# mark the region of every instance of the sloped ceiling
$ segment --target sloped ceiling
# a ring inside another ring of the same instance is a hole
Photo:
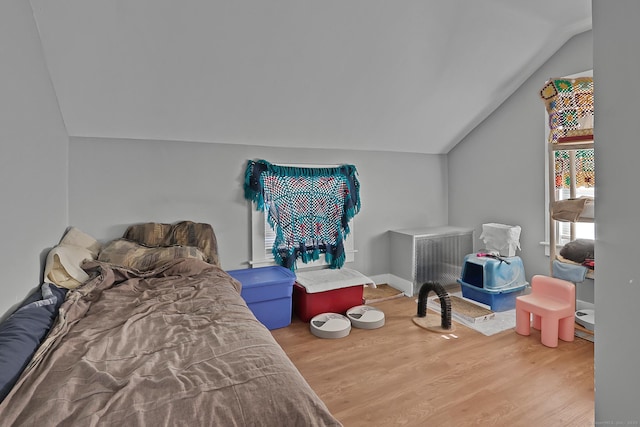
[[[441,154],[447,153],[571,37],[591,28],[591,0],[533,0],[313,0],[110,0],[31,0],[47,63],[69,136],[173,140],[292,147],[340,148]]]

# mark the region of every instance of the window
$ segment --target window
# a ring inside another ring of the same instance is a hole
[[[595,239],[595,223],[581,222],[572,223],[566,222],[556,222],[556,241],[558,246],[563,246],[571,240],[571,227],[574,227],[574,234],[576,239],[580,238],[585,239]],[[582,196],[594,197],[594,187],[576,187],[576,197],[584,197]],[[558,191],[559,195],[556,200],[564,200],[570,198],[569,189],[563,189]]]
[[[579,222],[573,223],[556,221],[555,226],[556,246],[561,247],[570,241],[572,233],[574,238],[595,239],[595,224],[592,222]],[[556,158],[564,156],[575,155],[577,164],[593,171],[595,167],[593,149],[585,149],[572,152],[564,151],[559,151],[555,152]],[[595,197],[595,188],[589,184],[588,179],[577,179],[574,197],[580,197],[584,196],[591,197]],[[549,193],[545,190],[545,234],[547,237],[545,244],[549,244]],[[569,188],[556,188],[556,200],[564,200],[572,197]],[[545,188],[549,188],[549,173],[548,169],[549,165],[548,158],[549,152],[545,149]],[[584,72],[564,77],[567,79],[572,79],[580,77],[592,77],[594,73],[590,70]],[[549,136],[550,130],[549,126],[548,113],[545,112],[545,145],[549,140]],[[547,255],[549,255],[548,246],[547,248]]]

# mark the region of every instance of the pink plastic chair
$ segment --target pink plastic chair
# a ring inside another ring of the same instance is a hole
[[[532,293],[516,297],[516,332],[521,335],[530,336],[531,314],[533,314],[533,327],[541,332],[541,341],[543,345],[550,347],[558,347],[558,339],[569,342],[574,340],[575,324],[575,285],[571,282],[556,278],[536,274],[531,281]]]

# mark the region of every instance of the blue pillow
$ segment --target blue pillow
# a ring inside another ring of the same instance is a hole
[[[31,359],[34,353],[50,329],[57,316],[58,310],[66,295],[67,289],[57,287],[49,283],[45,283],[24,301],[19,308],[0,325],[0,402],[6,397]]]

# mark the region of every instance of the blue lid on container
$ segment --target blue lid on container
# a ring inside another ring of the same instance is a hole
[[[296,277],[294,272],[284,267],[278,266],[269,266],[265,267],[227,271],[231,276],[242,283],[243,287],[254,285],[267,286],[271,284],[275,284],[290,283],[292,287]]]

